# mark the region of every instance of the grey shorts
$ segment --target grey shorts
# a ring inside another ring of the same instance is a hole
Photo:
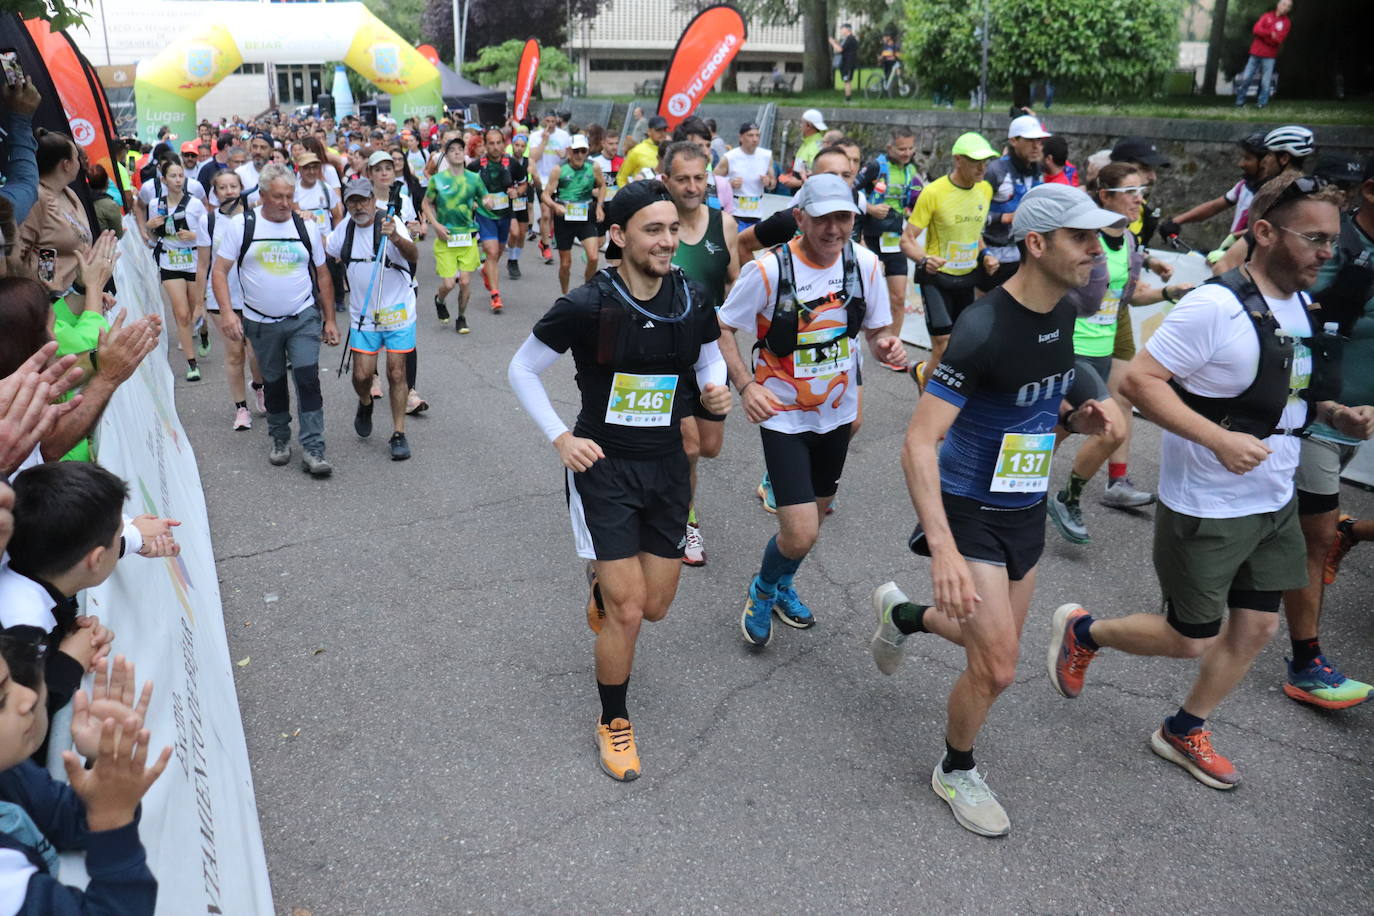
[[[1340,473],[1356,454],[1359,446],[1333,442],[1310,437],[1300,440],[1300,460],[1295,477],[1296,488],[1303,493],[1327,496],[1338,494],[1340,489]]]
[[[1092,356],[1076,355],[1074,365],[1075,372],[1073,382],[1065,396],[1066,401],[1076,408],[1088,400],[1106,401],[1110,396],[1107,383],[1112,364],[1112,356]]]

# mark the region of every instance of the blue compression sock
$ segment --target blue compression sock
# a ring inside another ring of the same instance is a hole
[[[773,536],[765,547],[763,559],[759,574],[761,585],[766,589],[775,591],[778,586],[791,587],[793,578],[803,559],[791,559],[782,554],[777,544],[777,537]]]

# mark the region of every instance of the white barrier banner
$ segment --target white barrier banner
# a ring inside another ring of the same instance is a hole
[[[174,534],[183,548],[178,558],[151,560],[135,557],[121,560],[112,578],[86,595],[86,613],[98,615],[116,634],[112,654],[124,654],[136,664],[139,683],[152,678],[156,688],[147,723],[152,735],[151,760],[164,745],[175,748],[169,767],[143,801],[140,835],[159,885],[157,913],[178,916],[197,914],[273,914],[273,907],[248,758],[225,631],[206,508],[195,458],[176,411],[166,348],[169,334],[164,331],[161,344],[112,398],[98,428],[98,461],[129,484],[128,516],[149,513],[181,521]],[[128,311],[128,321],[163,311],[157,273],[136,229],[125,233],[116,272],[119,307]],[[80,857],[64,857],[61,880],[73,884],[81,874]]]

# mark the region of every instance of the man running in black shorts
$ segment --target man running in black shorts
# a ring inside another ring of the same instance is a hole
[[[855,185],[867,197],[866,214],[861,220],[863,241],[868,248],[878,254],[883,264],[893,315],[893,333],[900,337],[905,311],[905,304],[911,266],[902,249],[903,225],[925,182],[912,160],[915,146],[914,132],[908,126],[894,129],[885,152],[871,160],[858,175]]]
[[[568,501],[578,555],[592,562],[601,604],[589,607],[589,621],[596,632],[596,675],[602,710],[595,731],[600,767],[616,780],[633,780],[642,772],[625,699],[640,623],[663,619],[675,595],[681,571],[690,492],[689,469],[680,434],[680,421],[692,412],[697,390],[704,409],[721,416],[731,408],[724,363],[714,342],[720,333],[710,299],[700,286],[672,267],[679,226],[676,208],[661,181],[647,180],[624,187],[606,206],[606,225],[611,238],[624,250],[620,266],[600,272],[593,281],[556,301],[511,361],[508,377],[521,403],[555,447],[564,466]],[[567,350],[572,349],[582,404],[574,430],[570,432],[555,412],[539,378]]]

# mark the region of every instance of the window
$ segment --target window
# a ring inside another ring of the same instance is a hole
[[[597,71],[624,71],[647,72],[662,72],[665,68],[667,63],[665,59],[626,59],[590,58],[590,69]]]
[[[266,71],[266,65],[263,63],[242,63],[231,75],[249,74],[254,75],[263,75]]]

